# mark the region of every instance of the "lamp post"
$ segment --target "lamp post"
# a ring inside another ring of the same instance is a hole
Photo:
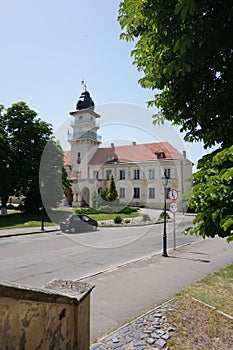
[[[167,240],[166,223],[166,200],[167,192],[168,178],[165,172],[164,171],[164,176],[162,177],[162,181],[164,189],[164,222],[163,239],[163,249],[162,256],[166,257],[168,256],[167,251]]]
[[[45,213],[43,201],[42,199],[42,204],[41,219],[41,231],[44,231],[44,219]],[[44,183],[45,182],[41,181],[41,189],[45,188],[44,187]]]

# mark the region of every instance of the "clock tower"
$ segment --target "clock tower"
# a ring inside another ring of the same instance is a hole
[[[76,110],[69,114],[74,118],[71,124],[73,130],[72,134],[68,134],[68,140],[71,146],[71,178],[74,180],[84,180],[88,179],[88,164],[90,160],[93,156],[101,142],[101,137],[96,134],[99,128],[97,124],[97,120],[101,116],[94,111],[95,105],[87,90],[86,86],[83,81],[84,89],[76,105]]]

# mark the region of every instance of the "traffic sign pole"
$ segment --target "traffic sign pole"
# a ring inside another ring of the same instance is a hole
[[[176,222],[175,213],[176,213],[178,209],[178,205],[176,201],[178,197],[178,191],[176,189],[172,188],[169,192],[168,196],[171,201],[169,204],[169,209],[172,214],[173,212],[173,223],[174,221],[173,230],[173,245],[174,251],[176,248]]]
[[[173,212],[173,223],[174,221],[173,230],[173,247],[175,251],[176,248],[176,222],[175,213],[177,212],[178,208],[177,202],[175,201],[171,201],[169,204],[169,209],[172,214]]]
[[[175,211],[173,214],[174,227],[173,225],[173,248],[175,251],[176,247],[176,226]]]

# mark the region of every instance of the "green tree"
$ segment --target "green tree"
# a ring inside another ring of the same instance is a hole
[[[186,141],[203,141],[205,148],[218,144],[220,151],[200,159],[198,166],[199,171],[194,177],[194,185],[190,205],[199,213],[195,220],[196,226],[187,231],[205,236],[212,236],[231,237],[232,219],[231,215],[220,201],[224,200],[232,212],[232,164],[226,161],[222,152],[231,152],[233,128],[233,69],[232,50],[233,4],[227,0],[125,0],[120,3],[118,19],[122,30],[121,38],[128,41],[135,41],[135,47],[131,54],[139,71],[145,73],[139,81],[141,87],[157,90],[154,99],[147,104],[158,107],[161,111],[154,117],[154,122],[158,123],[166,119],[176,125],[180,125]],[[215,195],[206,196],[214,190],[218,191],[216,183],[220,186],[219,192]]]
[[[200,170],[194,175],[194,186],[191,191],[189,205],[192,208],[198,213],[194,220],[195,226],[186,229],[185,233],[197,234],[206,237],[213,237],[217,235],[221,237],[228,237],[228,241],[233,240],[233,146],[230,147],[214,154],[210,154],[203,157],[199,162],[199,166]]]
[[[149,102],[149,106],[155,106],[161,109],[163,117],[177,125],[181,125],[181,131],[186,133],[185,140],[190,141],[202,140],[207,148],[217,143],[225,148],[231,146],[233,130],[232,106],[233,96],[233,71],[232,48],[233,14],[233,3],[228,0],[125,0],[120,3],[118,19],[122,29],[121,39],[135,41],[135,47],[132,53],[134,63],[140,72],[145,73],[139,81],[142,87],[154,90],[158,89],[154,99]]]
[[[107,201],[113,201],[117,200],[118,196],[118,195],[115,182],[113,174],[111,174],[110,179],[109,185],[107,189],[106,198]]]
[[[6,207],[7,201],[10,195],[21,196],[25,197],[25,204],[28,211],[38,211],[41,205],[41,201],[39,185],[39,176],[40,162],[44,149],[52,134],[52,129],[51,125],[37,118],[37,113],[29,108],[25,102],[18,102],[6,109],[6,111],[2,105],[0,111],[1,115],[0,126],[1,135],[0,140],[0,148],[2,165],[0,172],[1,178],[0,191],[0,195],[2,203],[2,213],[6,214]],[[60,149],[58,151],[62,160],[62,154]]]
[[[46,208],[57,207],[63,198],[67,187],[69,187],[70,183],[67,177],[66,172],[63,166],[64,162],[64,155],[61,147],[59,143],[52,138],[50,138],[47,142],[42,154],[40,163],[39,178],[40,190],[44,207]]]
[[[7,203],[9,196],[9,191],[12,192],[13,190],[11,182],[11,177],[13,174],[12,170],[10,166],[11,155],[11,151],[10,146],[8,142],[6,131],[4,127],[4,125],[1,121],[2,121],[4,111],[4,107],[0,104],[0,119],[1,117],[0,125],[0,157],[1,161],[0,174],[0,187],[1,207],[1,211],[2,215],[6,215],[7,211],[6,209]]]

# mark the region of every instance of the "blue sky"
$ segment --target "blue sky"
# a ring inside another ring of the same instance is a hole
[[[88,88],[97,106],[101,105],[132,104],[146,109],[146,102],[153,98],[153,92],[142,88],[137,84],[140,76],[132,62],[130,55],[133,44],[124,42],[119,39],[120,29],[117,21],[119,0],[42,0],[38,1],[26,0],[1,0],[0,5],[1,16],[0,27],[1,50],[0,61],[0,103],[7,107],[18,101],[25,101],[31,109],[35,110],[40,118],[52,124],[55,130],[60,127],[69,116],[69,112],[75,110],[75,106],[82,89],[80,82],[84,78]],[[194,163],[204,152],[200,143],[186,145],[189,157]],[[117,127],[115,136],[111,127],[111,137],[108,130],[103,128],[101,135],[104,142],[111,138],[119,139]],[[128,138],[132,138],[140,142],[152,142],[155,140],[149,138],[145,141],[141,135],[137,136],[136,129],[132,136],[130,129]],[[111,120],[111,108],[107,108],[108,120]],[[142,118],[150,118],[146,111]],[[151,115],[157,111],[150,110]]]

